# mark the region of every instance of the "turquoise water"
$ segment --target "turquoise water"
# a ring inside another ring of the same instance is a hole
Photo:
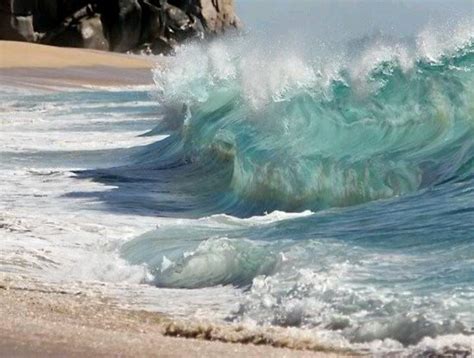
[[[156,193],[156,209],[164,216],[199,217],[221,214],[189,225],[178,224],[151,232],[122,246],[122,255],[132,263],[148,265],[153,276],[150,283],[159,287],[192,288],[232,285],[244,290],[246,299],[229,319],[289,326],[308,327],[337,332],[354,343],[388,339],[407,345],[418,344],[423,338],[451,334],[473,335],[474,271],[474,47],[470,39],[460,46],[445,50],[434,59],[410,54],[408,50],[379,44],[363,53],[347,68],[347,61],[326,74],[321,67],[296,57],[248,60],[219,47],[210,48],[204,60],[187,48],[182,56],[192,56],[200,71],[156,70],[155,77],[160,87],[157,98],[165,109],[164,119],[150,134],[169,134],[168,138],[150,146],[136,156],[132,168],[155,180],[154,189],[172,196],[162,202]],[[276,211],[304,213],[298,218],[261,224],[245,218]],[[122,171],[130,176],[131,168]]]
[[[473,349],[474,320],[474,50],[472,27],[466,27],[438,42],[426,34],[406,43],[377,38],[361,40],[359,45],[328,56],[328,51],[278,51],[273,45],[260,47],[241,38],[184,47],[153,72],[156,87],[147,91],[130,89],[73,91],[63,93],[20,95],[2,93],[2,97],[17,111],[62,119],[58,122],[76,136],[94,136],[106,143],[112,134],[123,138],[129,131],[138,132],[147,145],[96,150],[85,147],[68,151],[2,151],[2,166],[89,168],[75,171],[74,179],[78,187],[69,186],[60,203],[84,203],[97,212],[98,220],[122,222],[124,217],[135,219],[144,235],[115,242],[111,250],[129,265],[146,269],[140,283],[162,289],[191,289],[196,291],[196,305],[206,307],[205,289],[229,287],[239,293],[239,302],[218,301],[214,309],[225,307],[227,321],[307,328],[329,342],[341,342],[354,348],[400,352],[425,352],[446,346],[466,352]],[[101,190],[82,190],[78,186],[91,182],[104,186]],[[52,119],[47,128],[54,134],[55,123]],[[148,224],[156,217],[158,227]]]

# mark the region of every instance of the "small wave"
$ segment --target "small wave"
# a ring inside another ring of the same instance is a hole
[[[218,214],[203,218],[198,221],[203,222],[210,224],[214,224],[219,223],[233,225],[239,225],[248,227],[256,225],[271,224],[276,222],[290,219],[306,217],[315,214],[308,210],[298,213],[290,213],[276,210],[270,213],[266,213],[262,216],[255,216],[247,218],[238,218],[230,215],[222,214]]]
[[[165,229],[161,228],[158,232],[152,232],[125,244],[121,250],[122,256],[135,265],[145,265],[153,278],[148,282],[160,287],[179,288],[198,288],[222,285],[245,286],[251,284],[253,279],[259,275],[269,275],[273,273],[281,257],[267,246],[246,239],[233,240],[225,237],[207,236],[212,230],[207,231],[203,229],[197,231],[194,227],[192,237],[182,236],[186,230],[175,227]]]

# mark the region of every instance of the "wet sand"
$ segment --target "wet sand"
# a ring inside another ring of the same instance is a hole
[[[0,331],[0,356],[36,357],[41,356],[55,357],[66,356],[113,356],[134,357],[138,356],[183,357],[328,357],[350,356],[344,353],[316,352],[322,347],[302,346],[308,342],[288,339],[271,339],[263,333],[249,331],[242,327],[224,326],[215,326],[174,320],[158,313],[123,309],[101,296],[79,291],[59,289],[39,283],[23,282],[18,277],[10,278],[4,275],[0,279],[0,316],[2,320]],[[286,346],[299,349],[277,348],[271,346]]]

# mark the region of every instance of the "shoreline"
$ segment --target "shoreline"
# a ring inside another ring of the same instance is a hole
[[[324,357],[347,356],[346,352],[333,350],[319,345],[312,339],[291,337],[284,328],[264,328],[250,329],[232,324],[227,325],[174,319],[159,313],[134,309],[133,306],[121,307],[115,302],[115,298],[82,286],[76,292],[74,286],[55,286],[34,278],[30,275],[23,276],[2,272],[0,276],[0,312],[3,322],[0,332],[0,356],[73,356],[149,356],[172,357],[178,356],[235,357]],[[151,69],[157,64],[149,58],[79,49],[57,48],[26,43],[0,41],[0,79],[5,91],[35,89],[57,91],[64,89],[86,89],[91,87],[132,86],[154,85]],[[8,226],[2,228],[8,230]]]
[[[95,356],[153,356],[170,357],[179,356],[234,357],[344,357],[351,356],[348,352],[334,350],[315,345],[307,340],[293,340],[289,337],[279,336],[266,329],[255,331],[233,325],[214,325],[196,322],[177,321],[160,313],[120,308],[109,299],[81,291],[65,290],[40,283],[17,285],[18,278],[9,278],[4,274],[4,279],[0,281],[0,313],[3,319],[3,323],[0,329],[0,355],[29,357],[36,356],[81,356],[88,354]]]

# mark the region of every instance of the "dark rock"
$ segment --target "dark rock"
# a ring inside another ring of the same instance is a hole
[[[179,31],[186,30],[189,26],[191,20],[189,16],[184,11],[179,8],[175,6],[169,5],[167,4],[163,9],[168,20],[168,26],[172,28],[175,31]]]
[[[140,43],[141,34],[142,12],[141,6],[137,0],[114,0],[116,1],[102,2],[99,9],[104,30],[104,34],[109,43],[109,49],[118,52],[125,52],[137,47]]]
[[[36,38],[33,25],[33,18],[32,14],[34,9],[34,0],[8,0],[0,2],[0,39],[18,41],[34,41]]]
[[[154,54],[161,54],[168,55],[173,53],[174,51],[174,47],[177,45],[171,41],[163,39],[164,38],[156,38],[149,46],[150,52]]]
[[[97,3],[97,1],[85,0],[37,0],[39,4],[42,2],[48,4],[53,3],[57,3],[58,15],[61,19],[63,19],[69,16],[80,9],[85,7],[89,4],[95,6]],[[109,3],[109,0],[104,1]]]
[[[193,15],[185,12],[185,10],[164,1],[154,3],[151,1],[142,1],[142,36],[140,41],[143,45],[139,47],[139,51],[147,50],[144,52],[161,53],[171,53],[176,45],[190,38],[202,38],[204,34],[204,30],[200,20]]]
[[[239,20],[235,13],[234,0],[193,0],[193,10],[199,12],[195,15],[199,16],[206,30],[211,33],[221,33],[230,28],[235,28],[239,27]]]
[[[61,46],[85,48],[100,50],[108,50],[109,47],[108,42],[103,33],[102,23],[99,15],[94,15],[91,17],[85,17],[72,24],[49,40],[49,44],[57,46]]]
[[[79,10],[85,7],[89,4],[93,4],[95,2],[88,0],[36,0],[33,12],[34,16],[34,24],[36,32],[47,32],[56,28],[69,17]]]
[[[174,53],[174,48],[177,44],[167,39],[160,37],[156,37],[152,42],[148,42],[141,45],[137,48],[133,50],[133,53],[142,54],[158,54],[169,55]]]
[[[108,50],[109,46],[108,42],[104,35],[103,30],[102,23],[98,14],[90,18],[83,19],[79,25],[78,28],[82,36],[82,47],[87,48],[101,50]]]
[[[16,15],[23,16],[29,16],[33,14],[35,8],[36,2],[35,0],[7,0],[10,4],[11,13]]]
[[[0,39],[4,40],[19,41],[27,41],[31,42],[35,41],[36,37],[33,26],[33,16],[18,16],[11,14],[4,13],[0,13]]]
[[[138,51],[158,53],[170,53],[178,44],[193,38],[203,38],[217,34],[238,26],[238,18],[234,14],[234,0],[0,0],[0,39],[24,41],[32,41],[61,46],[82,47],[98,49],[108,49],[115,52]]]
[[[35,35],[33,25],[33,18],[32,14],[27,16],[12,16],[11,21],[12,26],[22,38],[26,41],[34,41],[35,39]]]
[[[163,10],[166,17],[166,26],[165,28],[167,37],[173,39],[178,42],[182,42],[190,38],[199,38],[204,36],[204,30],[202,26],[200,21],[193,15],[188,14],[183,10],[175,6],[171,5],[166,5]]]
[[[51,45],[99,49],[104,50],[108,49],[108,43],[103,34],[103,29],[100,17],[96,12],[95,6],[88,5],[78,10],[53,29],[42,35],[40,41],[43,43]]]
[[[60,24],[64,19],[60,16],[60,10],[59,5],[57,1],[44,1],[39,0],[35,9],[34,25],[37,32],[45,32],[54,28]]]
[[[142,27],[141,40],[140,38],[142,44],[148,44],[153,42],[164,35],[164,20],[161,9],[153,4],[147,1],[141,5],[142,9]]]

